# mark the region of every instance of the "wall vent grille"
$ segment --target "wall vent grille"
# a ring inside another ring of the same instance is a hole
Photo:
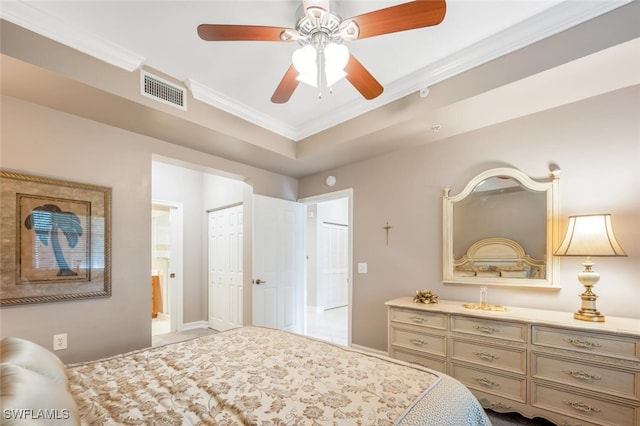
[[[186,111],[186,88],[180,87],[145,71],[141,71],[141,91],[142,95]]]

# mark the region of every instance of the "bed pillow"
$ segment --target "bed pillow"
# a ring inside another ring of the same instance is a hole
[[[2,413],[2,424],[7,426],[46,425],[54,424],[68,426],[81,424],[79,414],[75,401],[70,392],[49,378],[28,369],[12,364],[0,364],[0,406]]]
[[[1,340],[0,345],[0,362],[4,364],[10,364],[19,366],[47,377],[53,381],[69,389],[68,380],[65,367],[62,361],[53,353],[41,346],[33,342],[23,339],[15,337],[6,337]]]

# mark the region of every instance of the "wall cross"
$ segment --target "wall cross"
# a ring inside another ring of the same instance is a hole
[[[386,233],[386,244],[388,247],[389,237],[389,230],[392,229],[392,225],[391,227],[388,222],[387,222],[383,229],[385,229]]]

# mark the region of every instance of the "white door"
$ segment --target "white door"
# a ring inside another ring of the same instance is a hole
[[[209,316],[209,327],[221,331],[242,326],[243,264],[243,205],[239,205],[208,212],[208,241],[209,258],[208,262]]]
[[[320,305],[326,310],[346,306],[348,305],[348,295],[349,291],[348,278],[348,226],[329,223],[323,223],[321,228],[320,243],[320,254],[319,258],[321,262],[320,269],[320,295],[322,299]]]
[[[305,216],[306,206],[299,203],[262,196],[253,195],[254,210],[253,247],[254,252],[253,279],[253,321],[255,325],[287,330],[299,333],[303,333],[304,311],[304,294]]]

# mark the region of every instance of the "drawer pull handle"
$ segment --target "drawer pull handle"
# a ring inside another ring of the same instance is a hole
[[[501,356],[486,352],[473,352],[473,354],[480,358],[486,360],[491,361],[501,358],[499,357]]]
[[[499,329],[488,326],[483,326],[475,325],[474,328],[479,331],[486,334],[493,334],[499,332]]]
[[[588,341],[580,338],[576,339],[569,338],[565,338],[564,341],[575,346],[580,348],[593,349],[601,346],[600,344]]]
[[[496,402],[498,403],[492,403],[490,404],[490,408],[494,409],[503,410],[510,410],[512,407],[509,405],[505,404],[501,402]]]
[[[563,370],[564,373],[570,375],[575,378],[577,379],[584,380],[601,380],[601,377],[596,375],[591,374],[582,370],[575,371],[569,370]]]
[[[423,317],[417,316],[412,316],[410,319],[414,322],[418,323],[422,323],[426,321],[425,320]]]
[[[590,406],[582,402],[583,401],[574,402],[563,400],[563,402],[567,405],[569,405],[576,410],[585,412],[589,413],[591,412],[598,413],[602,410],[596,407]]]
[[[422,346],[428,343],[422,340],[417,338],[414,338],[410,340],[410,342],[417,346]]]
[[[495,387],[499,386],[499,383],[493,381],[486,377],[482,378],[477,377],[473,377],[474,380],[481,385],[487,387]]]
[[[427,368],[427,365],[421,362],[417,361],[411,361],[410,363],[414,365],[416,365]]]

